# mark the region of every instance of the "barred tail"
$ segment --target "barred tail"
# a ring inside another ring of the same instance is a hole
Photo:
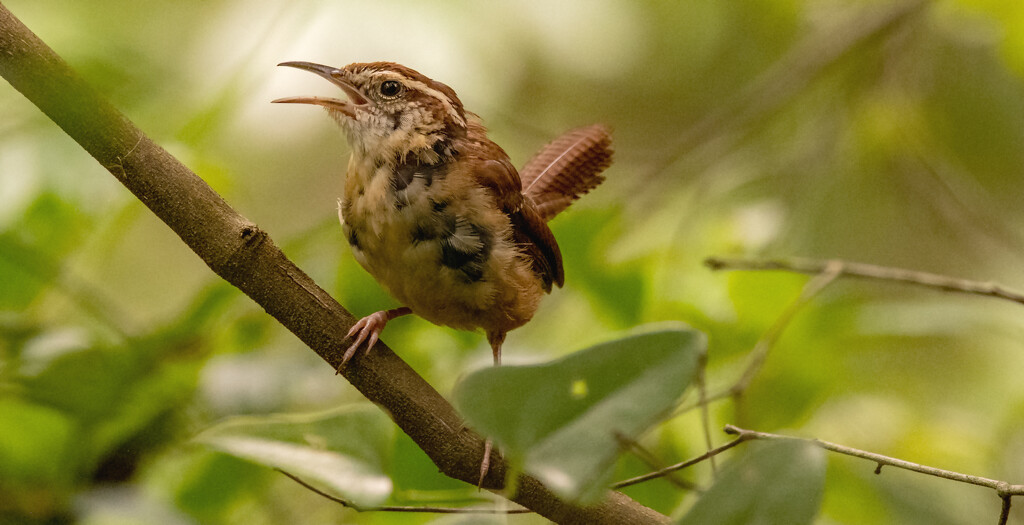
[[[606,179],[600,173],[612,164],[612,153],[610,131],[604,125],[596,124],[567,132],[542,148],[520,171],[524,194],[532,199],[538,211],[545,221],[549,221],[569,206],[572,202],[596,187]]]

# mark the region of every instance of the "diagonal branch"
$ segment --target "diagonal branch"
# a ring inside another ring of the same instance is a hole
[[[0,4],[0,74],[58,125],[170,227],[215,273],[244,292],[334,368],[340,365],[348,328],[354,323],[353,316],[284,255],[266,232],[236,212],[207,184],[158,145],[80,79],[60,57]],[[381,406],[448,476],[475,484],[484,447],[483,439],[465,427],[461,418],[443,397],[381,342],[372,351],[342,370],[345,378],[371,401]],[[617,492],[608,492],[601,503],[584,509],[557,498],[535,478],[523,475],[516,480],[512,500],[558,523],[666,523],[669,519]],[[499,490],[508,465],[497,461],[484,483],[485,488]]]

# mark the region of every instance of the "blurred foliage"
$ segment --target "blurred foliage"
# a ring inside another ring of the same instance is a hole
[[[535,321],[508,336],[504,356],[509,364],[548,361],[640,323],[680,319],[709,334],[708,387],[714,392],[735,382],[754,343],[798,294],[806,278],[785,274],[712,274],[700,265],[706,255],[835,256],[1022,287],[1024,199],[1024,9],[1018,0],[936,0],[895,18],[895,2],[842,0],[632,2],[624,0],[475,2],[226,0],[169,2],[6,0],[7,6],[118,107],[264,229],[314,278],[357,314],[396,305],[352,260],[334,217],[347,151],[330,119],[310,109],[270,105],[273,97],[326,93],[330,85],[274,68],[287,59],[337,64],[384,59],[402,62],[451,85],[518,163],[564,129],[600,120],[614,127],[617,158],[605,184],[551,224],[565,254],[567,285],[546,299]],[[195,445],[191,438],[226,417],[321,411],[360,401],[358,394],[250,301],[217,279],[174,235],[19,94],[3,84],[0,95],[0,523],[480,523],[483,518],[353,512],[321,498],[274,472]],[[1024,475],[1022,312],[1018,306],[876,282],[840,281],[819,296],[789,325],[741,402],[713,405],[712,434],[724,423],[819,438],[936,466],[1019,483]],[[861,460],[830,457],[820,523],[973,523],[995,520],[999,500],[987,491],[887,468],[879,477]],[[490,363],[482,335],[454,332],[410,317],[390,324],[383,338],[435,386],[447,394],[459,378]],[[396,432],[390,452],[395,503],[464,505],[485,498],[471,488],[443,478],[406,437]],[[665,464],[702,453],[700,418],[687,412],[644,436],[640,442]],[[645,504],[679,518],[695,506],[696,496],[660,479],[625,490]],[[616,466],[616,476],[638,475],[651,468],[629,455]],[[702,487],[710,483],[708,464],[679,473]],[[510,523],[541,523],[536,516],[511,516]],[[1024,523],[1019,502],[1010,519]]]

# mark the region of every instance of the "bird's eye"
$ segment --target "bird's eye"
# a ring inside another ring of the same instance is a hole
[[[398,96],[401,92],[403,87],[402,84],[394,80],[389,80],[382,83],[379,88],[379,91],[381,95],[387,98],[393,98]]]

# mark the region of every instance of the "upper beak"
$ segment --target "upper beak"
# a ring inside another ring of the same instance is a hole
[[[305,96],[280,98],[272,101],[274,103],[301,103],[317,105],[336,110],[351,118],[355,118],[357,108],[368,106],[372,104],[355,86],[346,79],[346,74],[344,70],[332,67],[308,62],[295,61],[277,64],[281,66],[293,67],[314,73],[328,80],[343,90],[350,100],[345,100],[326,97]]]

